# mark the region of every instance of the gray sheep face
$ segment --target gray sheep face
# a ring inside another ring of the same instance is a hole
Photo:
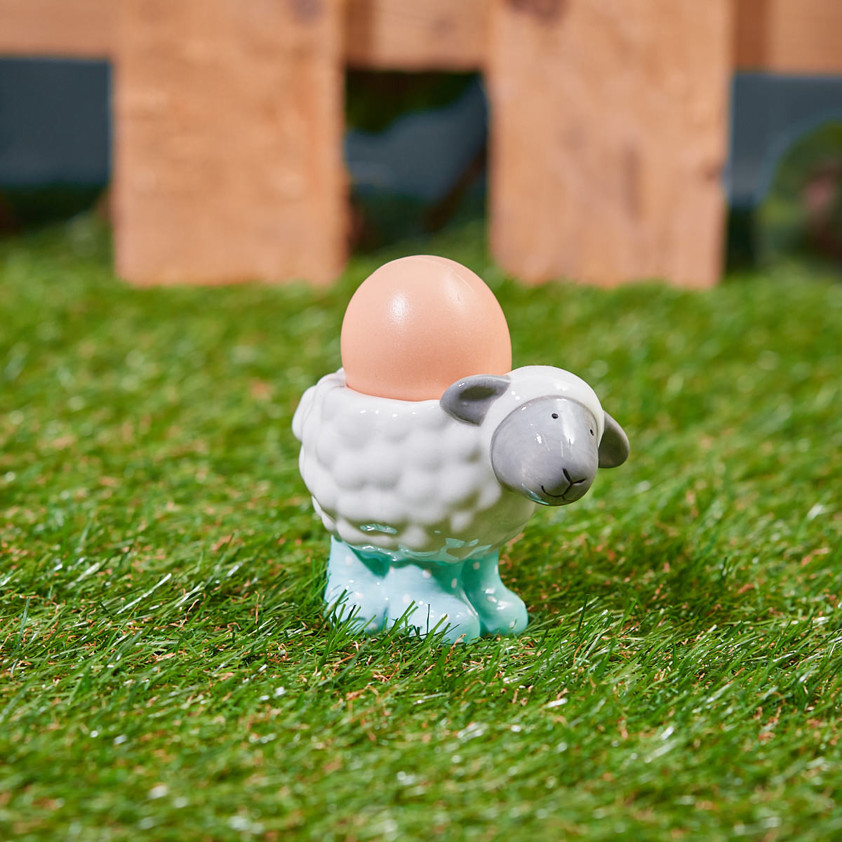
[[[598,436],[599,425],[591,409],[574,398],[549,395],[529,400],[518,406],[500,421],[492,437],[490,457],[495,476],[501,485],[542,505],[557,506],[575,502],[589,490],[599,467],[615,467],[623,463],[629,455],[628,439],[619,424],[602,410],[604,431],[600,440]],[[475,376],[453,385],[442,398],[441,405],[452,416],[467,423],[479,425],[483,422],[492,404],[505,394],[511,380],[507,377]]]
[[[576,501],[586,493],[595,478],[599,462],[595,418],[582,404],[566,398],[544,397],[529,401],[509,414],[498,427],[492,439],[491,452],[492,467],[499,482],[505,487],[518,492],[543,505],[558,506]]]

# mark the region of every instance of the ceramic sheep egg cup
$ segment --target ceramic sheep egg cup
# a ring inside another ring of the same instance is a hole
[[[511,347],[505,319],[490,289],[470,270],[444,258],[417,256],[391,261],[363,282],[349,304],[342,327],[342,367],[306,391],[293,418],[293,432],[301,443],[300,470],[316,511],[331,536],[325,601],[331,617],[369,635],[401,622],[422,635],[439,630],[449,641],[470,641],[482,635],[518,634],[527,627],[525,603],[502,583],[498,570],[499,549],[518,534],[539,506],[562,506],[580,499],[592,485],[598,469],[620,466],[629,456],[629,441],[619,424],[603,410],[594,390],[575,374],[550,366],[528,366],[511,370]]]

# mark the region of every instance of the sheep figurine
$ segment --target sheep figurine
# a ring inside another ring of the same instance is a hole
[[[474,374],[456,379],[437,399],[407,400],[361,392],[349,386],[346,369],[340,368],[306,391],[293,417],[293,433],[301,443],[300,471],[315,508],[331,538],[325,598],[331,616],[369,634],[404,622],[421,635],[440,630],[449,641],[474,639],[482,635],[518,634],[528,625],[525,603],[501,582],[497,565],[501,546],[519,534],[538,506],[560,506],[581,498],[591,486],[598,468],[619,466],[629,455],[628,439],[619,424],[603,410],[593,389],[575,374],[550,366],[525,366],[503,374]]]

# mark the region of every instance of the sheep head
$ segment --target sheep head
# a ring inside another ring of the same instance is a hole
[[[629,456],[629,442],[621,426],[603,410],[591,388],[573,374],[549,367],[535,366],[517,370],[508,376],[477,375],[460,380],[446,390],[440,401],[443,409],[457,420],[478,426],[487,423],[493,426],[490,447],[491,464],[497,479],[503,487],[519,493],[542,505],[555,506],[568,504],[581,498],[590,487],[599,468],[617,467]]]

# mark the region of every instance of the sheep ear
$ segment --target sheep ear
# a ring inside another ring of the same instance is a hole
[[[599,459],[598,464],[600,468],[612,468],[623,464],[627,459],[630,453],[630,445],[626,434],[618,422],[606,412],[604,412],[604,433],[598,449]]]
[[[445,391],[440,400],[440,404],[445,411],[457,420],[476,425],[482,423],[492,403],[505,393],[510,383],[508,376],[482,375],[475,375],[456,382]]]

